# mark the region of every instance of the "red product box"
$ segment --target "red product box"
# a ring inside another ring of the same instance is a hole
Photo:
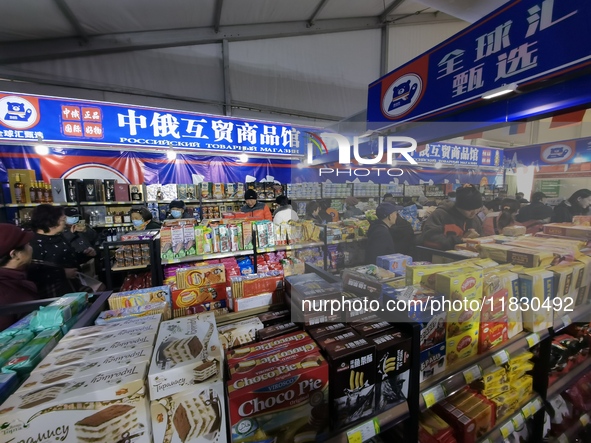
[[[508,321],[506,316],[499,319],[488,322],[481,322],[478,341],[478,353],[480,354],[485,352],[490,349],[500,345],[508,340]]]
[[[291,334],[287,334],[281,337],[263,341],[232,349],[227,352],[228,364],[231,365],[240,361],[256,358],[263,355],[271,354],[285,348],[296,346],[301,343],[304,343],[312,341],[311,337],[305,332],[300,331]]]
[[[215,285],[173,290],[171,294],[172,307],[175,317],[178,317],[177,313],[182,315],[188,309],[200,306],[207,303],[227,301],[227,289],[225,283]]]

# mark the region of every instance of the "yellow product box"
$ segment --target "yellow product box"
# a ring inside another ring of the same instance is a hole
[[[498,367],[494,366],[485,372],[482,379],[482,382],[485,388],[490,388],[497,384],[506,383],[508,380],[506,369],[503,367]]]
[[[570,265],[573,269],[573,286],[572,284],[573,293],[576,294],[578,289],[583,286],[585,286],[585,280],[584,282],[585,272],[585,266],[582,262],[577,260],[578,261],[571,262]]]
[[[546,267],[555,264],[555,260],[557,257],[551,252],[522,248],[511,248],[507,253],[507,261],[511,262],[511,263],[524,266],[526,268]]]
[[[511,387],[509,383],[499,383],[487,388],[483,389],[481,393],[485,396],[490,399],[507,392],[511,389]]]
[[[525,351],[515,356],[512,356],[509,361],[509,369],[510,369],[515,365],[519,365],[524,363],[532,359],[534,355],[531,351]]]
[[[579,257],[578,256],[577,261],[582,263],[584,266],[584,270],[582,278],[582,282],[580,286],[588,286],[591,282],[591,257],[586,255],[583,255]]]
[[[470,268],[463,268],[450,271],[440,272],[435,275],[435,290],[443,294],[448,298],[452,300],[478,300],[482,299],[482,280],[483,276],[482,269]]]
[[[515,390],[511,390],[506,393],[499,395],[491,399],[496,405],[496,422],[502,421],[506,417],[517,410],[522,399]]]
[[[519,273],[520,301],[525,299],[525,303],[520,304],[523,318],[523,328],[531,332],[540,332],[553,326],[553,309],[552,302],[553,294],[554,276],[552,272],[542,268],[534,268]],[[511,304],[508,309],[511,310]]]
[[[573,266],[568,263],[561,263],[561,264],[547,268],[554,274],[554,299],[553,303],[554,309],[554,316],[557,318],[561,318],[567,312],[566,309],[572,310],[574,308],[576,296],[573,297],[574,286],[573,275]]]
[[[224,184],[220,183],[213,183],[212,186],[212,190],[213,198],[216,199],[224,199],[225,197]]]
[[[478,330],[480,321],[480,310],[469,310],[463,311],[451,311],[447,312],[446,321],[446,333],[447,337],[455,337],[473,329]]]
[[[497,262],[489,258],[476,258],[478,259],[471,260],[471,264],[483,269],[483,270],[496,269],[499,265]]]
[[[520,378],[516,380],[511,382],[511,387],[516,391],[520,398],[526,398],[532,395],[533,387],[533,380],[531,375],[525,375]]]
[[[435,279],[434,274],[440,272],[448,271],[465,267],[467,260],[461,260],[463,261],[445,264],[416,264],[408,265],[406,269],[406,284],[410,286],[411,285],[422,284],[433,289],[435,288]]]
[[[446,343],[446,352],[448,364],[452,365],[459,360],[467,358],[477,354],[478,346],[478,327],[454,337],[447,338]]]
[[[186,289],[192,287],[197,287],[214,285],[220,283],[224,283],[226,280],[225,268],[223,264],[214,264],[210,265],[203,265],[190,268],[180,269],[177,272],[177,289]]]
[[[508,263],[507,255],[511,247],[505,245],[499,244],[494,243],[490,244],[489,243],[480,245],[480,258],[489,258],[497,262],[502,263]]]
[[[576,239],[580,239],[587,240],[591,239],[591,227],[587,226],[576,226],[570,223],[551,223],[543,226],[543,231],[545,234],[562,236],[571,237]]]

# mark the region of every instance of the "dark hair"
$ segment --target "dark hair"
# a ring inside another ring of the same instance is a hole
[[[30,226],[33,231],[41,230],[45,233],[49,232],[51,228],[58,227],[60,219],[64,214],[64,211],[62,207],[50,205],[51,204],[40,204],[33,209],[31,216]]]
[[[520,208],[520,204],[516,199],[506,198],[501,201],[501,213],[497,219],[497,226],[499,231],[502,231],[505,227],[513,225],[515,223],[514,216]]]
[[[329,208],[331,204],[331,201],[326,199],[322,199],[324,200],[320,200],[319,205],[322,210],[325,210]]]
[[[487,208],[487,209],[491,211],[496,212],[500,211],[500,202],[496,200],[492,200],[484,203],[483,206]]]
[[[531,202],[534,203],[541,202],[547,196],[542,192],[536,192],[532,194],[531,198]]]
[[[144,221],[148,221],[153,219],[153,216],[151,212],[145,207],[141,207],[137,208],[132,208],[131,213],[139,213]]]
[[[15,248],[8,252],[8,254],[2,257],[0,257],[0,268],[5,267],[12,258],[10,254],[13,251],[20,252],[24,251],[28,244],[28,243],[21,246]]]
[[[280,195],[277,197],[275,202],[280,206],[284,206],[289,204],[289,199],[284,195]]]
[[[516,195],[516,197],[521,198],[523,198],[525,194],[522,192],[517,192]]]
[[[312,218],[314,217],[313,212],[315,212],[320,206],[318,202],[316,201],[310,201],[306,206],[306,216],[310,218]]]
[[[447,196],[449,198],[453,198],[457,196],[455,195],[457,195],[455,191],[452,191],[448,193]]]
[[[591,197],[591,190],[585,189],[581,189],[576,191],[568,198],[569,203],[571,204],[573,208],[578,208],[576,209],[581,210],[581,213],[585,212],[578,204],[578,199],[581,198],[586,198]]]

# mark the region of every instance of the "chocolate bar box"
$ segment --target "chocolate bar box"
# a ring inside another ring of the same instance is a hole
[[[354,337],[350,339],[328,345],[325,351],[330,369],[330,384],[331,422],[334,429],[341,429],[347,425],[374,413],[375,405],[376,362],[375,351],[375,346],[363,338]]]
[[[124,441],[137,442],[152,441],[151,429],[145,390],[145,378],[147,371],[147,361],[138,364],[128,365],[112,371],[99,373],[83,378],[60,382],[32,390],[15,392],[1,407],[2,427],[0,427],[0,441],[5,442],[59,441],[64,443],[93,442],[119,442]]]

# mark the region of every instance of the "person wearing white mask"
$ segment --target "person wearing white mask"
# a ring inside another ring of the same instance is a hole
[[[159,229],[161,228],[160,224],[154,221],[152,214],[146,207],[142,207],[138,208],[133,208],[131,211],[131,219],[135,230],[144,230]]]
[[[187,212],[186,207],[184,201],[180,200],[173,200],[169,205],[170,213],[167,218],[170,219],[193,218],[191,214]]]

